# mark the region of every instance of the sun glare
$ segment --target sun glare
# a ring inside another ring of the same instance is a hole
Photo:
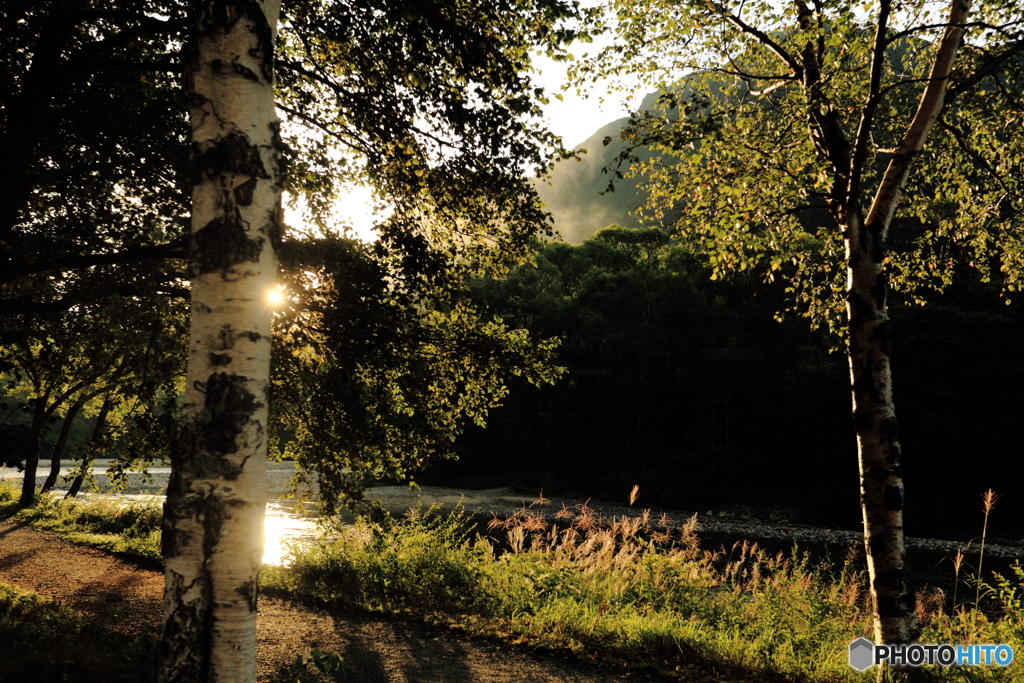
[[[267,299],[269,303],[273,306],[277,306],[284,302],[284,294],[282,290],[278,288],[274,288],[269,291],[267,295]]]

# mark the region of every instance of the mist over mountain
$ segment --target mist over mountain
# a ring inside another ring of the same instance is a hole
[[[566,242],[579,244],[604,227],[616,223],[624,227],[637,228],[642,226],[634,212],[643,203],[645,196],[639,186],[641,178],[616,179],[612,193],[607,191],[614,169],[608,170],[625,146],[620,137],[622,131],[629,122],[629,117],[622,117],[597,130],[578,147],[587,151],[579,155],[580,161],[569,159],[558,162],[548,178],[536,181],[537,192],[554,218],[555,228]],[[640,105],[641,110],[653,107],[659,93],[649,93]],[[642,160],[650,158],[653,154],[641,148],[636,155]],[[607,147],[602,143],[606,137],[612,138]]]

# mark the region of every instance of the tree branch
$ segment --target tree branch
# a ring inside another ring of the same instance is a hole
[[[881,239],[885,239],[891,219],[896,209],[902,188],[906,181],[916,156],[920,153],[932,127],[943,109],[945,92],[954,61],[965,31],[964,27],[970,7],[970,0],[951,0],[950,13],[945,33],[938,47],[929,79],[918,108],[885,172],[866,219],[864,227],[876,229]]]
[[[886,44],[890,45],[905,37],[915,33],[938,28],[947,28],[952,25],[948,23],[939,23],[937,24],[932,24],[916,26],[894,34],[888,37]],[[997,26],[983,22],[966,22],[957,26],[964,29],[977,28],[988,29],[1000,33],[1006,33],[1006,28],[1018,25],[1024,22],[1024,21],[1017,21]]]
[[[948,89],[945,99],[946,106],[968,91],[972,89],[989,76],[994,76],[1002,65],[1014,58],[1024,54],[1024,40],[1019,40],[1011,44],[1002,52],[987,59],[969,76],[952,87]]]
[[[1014,194],[1006,182],[992,166],[984,155],[980,154],[969,145],[962,130],[944,120],[940,120],[938,123],[940,127],[951,133],[956,140],[961,149],[981,168],[987,172],[1003,190],[1007,195]]]
[[[129,249],[115,252],[57,257],[49,260],[35,263],[15,262],[10,259],[6,260],[3,274],[0,278],[0,284],[13,281],[27,274],[86,268],[96,266],[121,264],[153,259],[176,258],[185,259],[188,255],[187,249],[188,239],[183,237],[166,244]]]
[[[851,159],[848,202],[852,211],[853,206],[859,206],[861,181],[877,110],[882,98],[881,84],[883,67],[886,59],[886,48],[888,44],[886,36],[891,9],[891,0],[882,0],[880,4],[871,58],[868,95],[862,110]]]
[[[803,70],[799,62],[766,33],[746,23],[739,17],[729,12],[725,6],[717,2],[709,2],[708,6],[718,12],[724,19],[738,28],[744,33],[754,38],[770,50],[793,71],[794,77],[800,80],[803,76]]]
[[[140,17],[139,24],[103,39],[95,41],[72,53],[66,61],[70,64],[75,65],[87,62],[112,49],[131,42],[141,37],[166,33],[186,31],[189,23],[184,19],[162,20],[150,17]]]
[[[63,313],[78,305],[96,300],[95,291],[91,290],[69,294],[57,299],[46,301],[40,301],[26,297],[0,299],[0,317],[27,313],[40,314],[56,314]],[[191,291],[182,287],[156,285],[154,289],[146,291],[134,284],[109,287],[104,294],[126,297],[141,296],[154,291],[158,294],[163,294],[171,297],[190,300],[191,296]]]
[[[174,73],[179,76],[182,72],[182,67],[179,60],[162,60],[133,61],[99,60],[72,65],[70,71],[74,73],[119,72],[125,73],[140,72]]]
[[[832,197],[837,201],[844,201],[848,194],[850,163],[850,149],[848,140],[843,132],[840,118],[823,93],[820,60],[821,55],[815,42],[809,39],[801,53],[803,82],[809,105],[811,137],[815,145],[829,160],[832,166],[833,182]],[[801,32],[810,30],[814,14],[802,0],[793,0],[799,9],[798,21]]]
[[[282,111],[320,130],[327,135],[337,140],[343,144],[361,153],[366,156],[370,155],[368,147],[364,147],[354,143],[352,139],[330,129],[322,122],[289,106],[276,101],[275,106]],[[350,133],[351,137],[356,137],[355,135]]]
[[[779,81],[759,90],[753,90],[749,89],[749,83],[748,86],[748,93],[754,97],[763,97],[775,91],[792,83],[796,79],[786,79],[788,80]]]

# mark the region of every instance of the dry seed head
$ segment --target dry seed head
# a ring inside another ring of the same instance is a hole
[[[964,560],[964,555],[962,549],[957,549],[956,554],[953,559],[953,564],[956,575],[958,575]]]
[[[761,564],[755,564],[752,568],[750,574],[749,573],[748,586],[749,590],[756,592],[760,587],[762,582]]]
[[[588,535],[584,543],[577,548],[577,557],[581,558],[591,553],[597,543],[597,540],[594,535]]]
[[[919,621],[925,625],[929,624],[932,620],[943,612],[945,604],[945,593],[939,588],[934,588],[927,591],[917,592],[916,599],[917,612]]]
[[[629,496],[629,505],[631,506],[635,503],[639,496],[639,485],[634,485],[631,490]]]
[[[523,550],[525,539],[525,533],[522,527],[517,526],[508,532],[507,536],[510,547],[514,554],[520,554]]]
[[[584,531],[589,531],[594,529],[598,526],[592,509],[586,503],[575,506],[579,509],[579,516],[571,522],[573,526]]]
[[[521,521],[521,526],[525,529],[532,532],[547,530],[548,524],[544,518],[538,515],[529,515],[523,517]]]
[[[990,488],[981,494],[983,502],[983,511],[987,516],[995,506],[1001,495],[996,493]]]
[[[853,606],[857,604],[861,597],[861,587],[859,582],[851,581],[845,586],[844,593],[843,602],[848,605]]]

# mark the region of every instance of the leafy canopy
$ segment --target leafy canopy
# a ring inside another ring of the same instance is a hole
[[[452,443],[468,423],[480,425],[507,394],[506,378],[517,375],[532,384],[551,383],[562,373],[552,357],[557,341],[533,339],[525,329],[513,329],[488,311],[468,290],[433,299],[414,288],[396,287],[387,263],[376,257],[373,247],[354,240],[334,237],[286,245],[291,298],[276,318],[272,402],[281,455],[293,457],[306,470],[316,473],[323,502],[331,508],[341,500],[351,505],[361,501],[365,478],[406,478],[434,457],[453,456]]]
[[[837,328],[846,287],[842,237],[836,217],[851,196],[864,212],[899,139],[913,115],[944,20],[944,5],[920,0],[891,7],[886,3],[858,6],[836,1],[748,2],[615,0],[606,7],[615,41],[593,60],[577,68],[576,77],[640,77],[640,87],[659,87],[661,95],[658,105],[634,114],[625,137],[633,147],[649,147],[660,154],[631,168],[631,173],[645,175],[650,195],[643,214],[699,241],[710,256],[716,275],[765,263],[773,274],[785,273],[794,306],[815,320]],[[888,269],[897,289],[919,301],[929,289],[947,286],[959,266],[976,268],[1011,292],[1021,288],[1022,198],[1024,15],[1018,3],[983,3],[972,11],[966,42],[957,60],[941,116],[905,190],[904,207],[891,231]],[[878,25],[883,25],[884,59],[877,60],[877,90],[872,90],[872,50]],[[619,162],[639,161],[633,149],[626,150]],[[858,156],[853,143],[864,139],[863,155]],[[835,151],[853,149],[852,160]]]

